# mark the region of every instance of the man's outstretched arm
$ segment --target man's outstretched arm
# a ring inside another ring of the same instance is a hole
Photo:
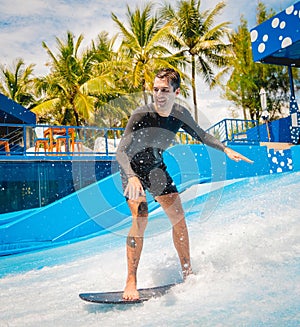
[[[231,149],[232,148],[225,147],[224,152],[229,158],[237,162],[241,160],[242,160],[248,163],[254,163],[254,161],[253,161],[239,153]]]

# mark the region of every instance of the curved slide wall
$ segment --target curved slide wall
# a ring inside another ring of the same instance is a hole
[[[99,181],[45,207],[26,211],[0,215],[0,255],[7,255],[35,250],[76,241],[102,233],[107,233],[122,227],[130,222],[130,214],[123,196],[119,172]],[[194,184],[261,175],[269,174],[269,164],[266,147],[252,146],[237,146],[233,148],[256,161],[253,165],[242,162],[237,163],[227,159],[225,155],[221,152],[202,145],[176,145],[165,152],[165,158],[169,171],[181,192]],[[148,194],[149,206],[149,212],[153,211],[158,206]]]

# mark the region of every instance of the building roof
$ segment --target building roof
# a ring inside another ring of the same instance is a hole
[[[300,67],[300,0],[298,2],[259,25],[250,30],[253,59],[256,62]]]
[[[36,122],[36,115],[32,112],[19,104],[0,93],[0,123],[19,124],[35,124]]]

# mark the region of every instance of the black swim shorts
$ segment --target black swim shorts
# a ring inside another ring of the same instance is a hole
[[[144,189],[148,191],[154,198],[157,196],[169,194],[178,192],[177,188],[172,178],[169,174],[166,169],[166,165],[162,163],[158,167],[154,167],[149,171],[145,171],[142,173],[141,171],[137,172],[137,176],[140,180]],[[124,172],[123,173],[121,169],[121,174],[123,189],[125,189],[127,185],[128,181],[127,177]],[[133,168],[135,171],[134,167]]]

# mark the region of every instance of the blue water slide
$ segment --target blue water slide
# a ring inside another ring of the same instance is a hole
[[[44,207],[25,211],[0,215],[0,255],[8,255],[40,249],[52,246],[61,245],[104,233],[109,233],[130,224],[130,213],[123,195],[119,173],[116,173]],[[236,146],[236,150],[253,159],[260,158],[252,165],[242,162],[237,163],[226,159],[224,153],[201,145],[176,145],[165,152],[165,160],[170,174],[181,192],[194,184],[267,174],[269,166],[265,147]],[[153,211],[158,205],[151,196],[147,195],[149,203],[149,212]]]

